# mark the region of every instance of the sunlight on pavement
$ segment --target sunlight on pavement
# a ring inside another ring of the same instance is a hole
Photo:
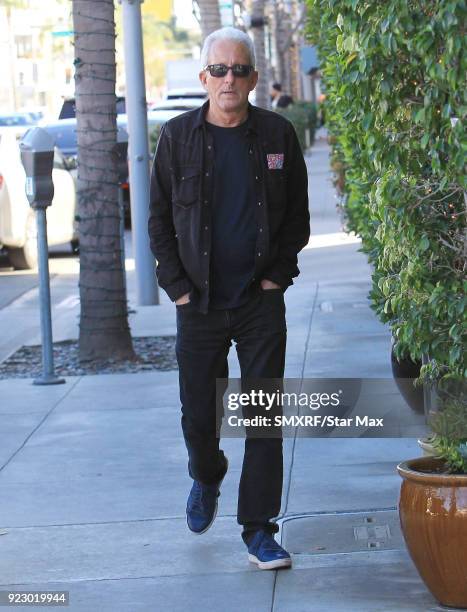
[[[312,235],[305,249],[310,249],[328,247],[341,246],[351,244],[356,244],[361,243],[361,238],[352,232],[350,234],[343,232],[337,232],[335,233],[321,234],[313,236]]]
[[[49,268],[50,274],[79,274],[79,257],[66,254],[65,256],[61,256],[49,257]]]

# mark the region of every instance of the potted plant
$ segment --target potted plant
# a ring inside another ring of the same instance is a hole
[[[449,397],[443,400],[438,411],[430,416],[429,423],[433,432],[432,443],[438,456],[427,456],[402,462],[396,467],[403,480],[399,500],[399,514],[401,527],[409,553],[421,577],[435,598],[444,606],[467,608],[467,405],[464,397]]]

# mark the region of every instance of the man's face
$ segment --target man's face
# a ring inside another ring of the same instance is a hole
[[[200,81],[208,93],[211,107],[225,113],[235,113],[244,109],[247,105],[249,92],[255,88],[258,78],[258,73],[254,70],[246,77],[235,77],[230,69],[224,77],[212,77],[208,71],[200,71]],[[230,66],[237,64],[250,64],[249,54],[244,45],[237,42],[225,40],[218,40],[212,45],[208,60],[208,65],[221,63]]]

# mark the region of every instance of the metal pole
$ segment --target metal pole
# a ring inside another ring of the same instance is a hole
[[[155,261],[149,246],[148,226],[149,208],[149,164],[150,160],[149,151],[146,94],[145,89],[144,60],[141,15],[141,0],[119,0],[122,6],[126,84],[126,105],[128,121],[129,143],[129,168],[133,245],[135,261],[137,294],[138,305],[152,305],[160,303],[155,273]]]
[[[36,211],[37,233],[38,262],[39,274],[40,310],[42,350],[43,373],[41,377],[33,381],[33,384],[38,385],[60,384],[66,381],[55,376],[54,370],[51,313],[50,286],[48,259],[46,208],[38,208]]]

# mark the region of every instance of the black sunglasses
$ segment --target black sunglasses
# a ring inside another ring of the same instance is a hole
[[[208,71],[213,77],[222,77],[226,76],[229,70],[231,69],[234,76],[237,77],[243,78],[248,76],[254,68],[254,67],[250,65],[240,64],[235,64],[231,66],[228,66],[224,64],[211,64],[213,65],[208,65],[203,69]]]

